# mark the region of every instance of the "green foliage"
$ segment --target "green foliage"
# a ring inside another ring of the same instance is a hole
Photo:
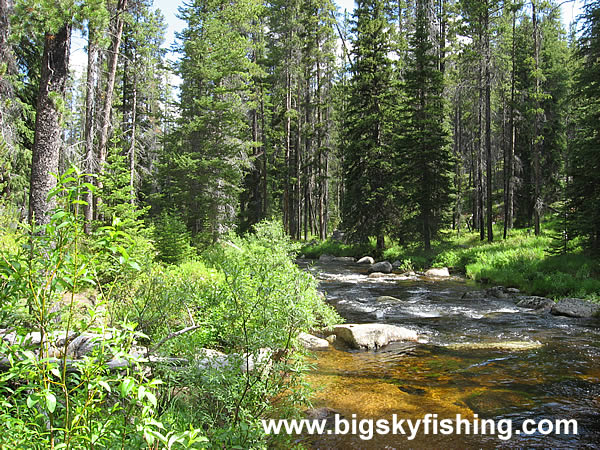
[[[242,237],[229,235],[204,254],[205,262],[189,262],[176,266],[155,269],[141,278],[129,291],[119,294],[122,299],[120,317],[135,320],[151,342],[160,342],[174,332],[191,327],[198,327],[174,339],[166,340],[159,352],[178,355],[194,362],[188,371],[173,371],[166,367],[161,368],[171,394],[162,396],[166,411],[160,419],[180,429],[183,424],[203,427],[216,447],[262,447],[266,445],[258,419],[274,413],[285,416],[287,409],[306,401],[306,388],[301,376],[307,369],[299,355],[292,352],[298,332],[330,325],[341,320],[316,292],[316,280],[308,273],[299,269],[293,262],[298,246],[292,243],[278,224],[264,222],[257,225],[253,233]],[[211,360],[201,354],[203,348],[217,349],[226,353],[226,363],[221,359]],[[248,365],[254,369],[245,370]]]
[[[587,242],[587,246],[596,254],[600,252],[600,209],[598,200],[600,193],[600,128],[600,89],[597,81],[600,76],[600,2],[596,1],[586,3],[583,33],[579,41],[578,52],[580,63],[576,81],[576,91],[578,95],[577,114],[577,122],[578,128],[576,138],[571,149],[571,161],[569,174],[572,178],[572,182],[569,187],[569,206],[573,214],[571,227],[573,234],[584,237]]]
[[[390,225],[390,219],[394,213],[393,193],[395,173],[391,148],[391,125],[394,120],[392,106],[398,99],[394,98],[392,63],[389,57],[391,47],[390,24],[385,15],[385,2],[378,0],[360,2],[354,12],[354,29],[355,39],[352,44],[354,57],[352,75],[348,89],[348,102],[344,121],[345,147],[343,151],[343,172],[345,191],[342,211],[344,228],[355,239],[361,242],[368,242],[368,237],[379,237],[379,248],[383,246],[383,237]]]
[[[83,288],[98,289],[100,302],[110,302],[112,286],[100,286],[96,281],[95,260],[104,254],[118,262],[123,272],[139,269],[123,245],[128,237],[115,227],[105,227],[99,231],[93,253],[84,253],[82,217],[77,212],[83,203],[80,199],[87,186],[83,182],[83,175],[72,169],[58,179],[57,187],[50,194],[58,203],[48,224],[41,227],[24,227],[20,242],[23,246],[15,252],[3,249],[0,258],[1,325],[6,328],[4,334],[12,334],[14,342],[11,346],[3,339],[0,343],[4,369],[0,375],[0,417],[6,427],[0,438],[0,446],[17,447],[34,445],[45,448],[56,447],[78,448],[103,447],[139,448],[153,445],[158,441],[199,439],[198,433],[191,437],[190,432],[162,435],[163,425],[157,421],[157,388],[161,381],[146,377],[141,358],[132,356],[132,345],[142,336],[134,331],[135,325],[124,323],[120,329],[93,328],[95,310],[91,308],[86,319],[76,324],[74,317],[76,292]],[[57,335],[67,336],[72,332],[93,331],[104,336],[96,349],[82,359],[71,361],[66,338],[61,345],[56,339]],[[106,362],[110,359],[119,359],[125,366],[118,376],[108,370]],[[34,331],[38,333],[41,344],[31,345],[25,337]],[[66,298],[66,307],[59,307]]]
[[[370,244],[345,244],[332,240],[328,240],[323,242],[311,243],[302,247],[299,253],[310,259],[318,259],[321,255],[344,256],[349,256],[359,258],[363,256],[373,254],[375,250],[374,246]]]
[[[158,252],[158,259],[168,264],[177,264],[189,259],[194,255],[194,251],[190,244],[191,237],[185,225],[177,214],[167,211],[163,211],[155,224],[154,231],[154,238]]]
[[[399,176],[398,186],[400,190],[397,201],[404,205],[408,205],[405,220],[414,222],[413,227],[421,236],[424,248],[430,250],[431,240],[442,224],[452,199],[453,156],[450,149],[449,132],[447,124],[446,103],[444,99],[444,77],[439,68],[439,62],[429,35],[429,26],[425,4],[422,2],[417,4],[415,32],[411,39],[411,47],[404,85],[406,98],[402,106],[402,120],[397,123],[398,147],[396,166]]]

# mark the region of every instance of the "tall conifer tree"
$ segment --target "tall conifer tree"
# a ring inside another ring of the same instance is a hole
[[[384,243],[384,235],[392,217],[394,168],[392,164],[391,129],[391,119],[393,100],[392,82],[393,78],[393,66],[389,56],[391,48],[390,26],[385,13],[385,2],[381,0],[357,1],[357,6],[354,12],[354,31],[352,77],[349,84],[349,96],[344,128],[347,145],[344,151],[344,175],[345,197],[343,208],[343,219],[345,229],[358,240],[365,241],[370,237],[377,237],[377,248],[382,250]]]
[[[430,249],[432,237],[438,229],[445,210],[450,206],[451,200],[453,169],[453,160],[446,121],[446,108],[443,96],[444,81],[429,33],[426,6],[424,0],[417,2],[415,33],[412,37],[408,65],[406,72],[404,113],[398,129],[399,139],[398,165],[401,169],[402,178],[400,182],[406,195],[403,199],[413,206],[417,227],[425,249]]]

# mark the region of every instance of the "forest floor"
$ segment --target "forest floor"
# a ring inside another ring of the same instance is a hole
[[[572,297],[583,298],[600,302],[600,260],[584,253],[576,242],[570,243],[567,253],[561,253],[557,248],[556,233],[550,225],[538,236],[533,235],[530,229],[513,229],[506,240],[502,239],[502,231],[499,226],[494,229],[496,238],[494,242],[481,241],[478,233],[463,232],[459,234],[454,230],[446,230],[441,232],[438,240],[434,242],[430,251],[425,251],[418,243],[401,246],[390,242],[379,259],[391,261],[401,261],[401,270],[420,270],[432,267],[448,267],[452,273],[461,274],[471,279],[487,284],[515,287],[526,293],[554,298]],[[352,256],[357,258],[367,255],[374,256],[375,246],[373,242],[367,245],[352,245],[329,240],[318,243],[312,242],[302,247],[301,254],[308,258],[317,258],[323,254],[338,256]]]

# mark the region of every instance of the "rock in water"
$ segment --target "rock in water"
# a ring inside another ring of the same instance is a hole
[[[533,309],[537,311],[542,311],[546,312],[551,310],[555,303],[553,300],[547,298],[536,296],[522,296],[518,297],[518,301],[515,305],[519,307]]]
[[[372,265],[376,262],[375,261],[372,257],[368,256],[364,256],[357,261],[357,264],[367,264]]]
[[[369,268],[368,273],[373,273],[377,272],[384,273],[388,274],[392,272],[392,265],[390,262],[386,261],[382,261],[374,264]]]
[[[334,257],[332,261],[334,262],[349,263],[354,263],[355,259],[356,258],[350,257]]]
[[[564,298],[552,306],[551,313],[555,315],[565,316],[577,318],[590,318],[600,314],[600,305],[580,299],[574,298]]]
[[[326,254],[322,254],[319,258],[319,262],[328,263],[333,261],[334,260],[334,256]]]
[[[447,267],[442,267],[444,268],[432,268],[428,269],[425,273],[425,276],[430,277],[449,277],[450,275],[449,271]]]
[[[334,327],[333,332],[337,337],[337,339],[343,341],[349,348],[373,350],[385,346],[391,342],[408,340],[411,341],[417,341],[418,337],[417,333],[413,330],[406,328],[393,325],[383,324],[342,324]]]
[[[395,303],[402,302],[402,300],[395,297],[389,296],[380,296],[375,300],[379,303]]]
[[[329,347],[329,343],[328,341],[304,332],[301,332],[298,336],[298,340],[301,345],[306,349],[315,351],[318,350],[327,350]]]

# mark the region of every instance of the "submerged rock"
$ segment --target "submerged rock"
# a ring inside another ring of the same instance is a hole
[[[322,254],[319,258],[319,262],[328,263],[333,261],[335,257],[331,255],[326,254]]]
[[[395,297],[389,296],[381,296],[377,298],[376,301],[380,303],[386,303],[390,302],[394,303],[396,302],[400,302],[404,301]]]
[[[332,261],[334,262],[349,263],[353,263],[355,260],[355,258],[351,257],[334,257]]]
[[[326,340],[304,332],[301,332],[298,336],[298,340],[300,344],[306,349],[315,351],[318,350],[325,350],[329,348],[329,342]]]
[[[589,318],[600,315],[600,304],[593,303],[582,299],[574,298],[564,298],[552,306],[551,313],[555,315],[565,316],[577,318]]]
[[[367,264],[371,265],[375,264],[375,260],[372,257],[368,256],[364,256],[357,261],[357,264]]]
[[[337,337],[337,339],[343,341],[349,348],[373,350],[385,346],[391,342],[408,340],[415,341],[419,338],[417,334],[414,330],[393,325],[383,324],[342,324],[334,327],[333,332]]]
[[[432,268],[428,269],[425,273],[425,276],[430,277],[449,277],[450,275],[449,271],[447,267],[442,267],[444,268]]]
[[[536,296],[523,296],[518,298],[518,302],[517,300],[516,306],[524,308],[533,309],[537,311],[545,312],[550,311],[555,303],[552,299]]]
[[[485,291],[476,290],[474,291],[469,291],[464,293],[461,297],[461,299],[479,299],[485,297]]]
[[[392,272],[393,268],[392,269],[392,264],[388,261],[383,261],[370,265],[372,266],[368,269],[368,273],[373,273],[378,272],[388,274]]]
[[[501,298],[502,299],[510,297],[503,286],[495,286],[497,287],[493,287],[486,290],[486,295],[489,297]]]
[[[455,350],[469,350],[492,349],[514,351],[524,351],[539,348],[544,345],[538,341],[497,341],[495,342],[466,342],[456,343],[448,345],[448,348]]]
[[[368,278],[373,279],[384,278],[388,276],[387,274],[379,272],[375,272],[369,274]]]

